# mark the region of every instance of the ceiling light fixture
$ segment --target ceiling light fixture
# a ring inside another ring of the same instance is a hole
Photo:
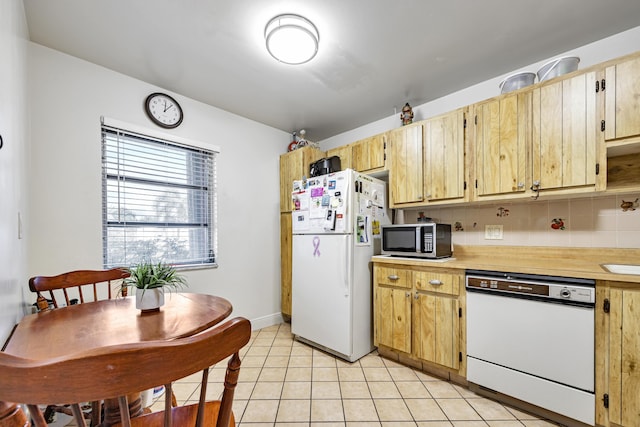
[[[270,54],[277,60],[283,63],[293,65],[303,64],[314,58],[318,50],[319,34],[317,29],[313,23],[307,19],[299,15],[293,14],[283,14],[275,17],[269,21],[265,28],[265,33],[266,47]]]

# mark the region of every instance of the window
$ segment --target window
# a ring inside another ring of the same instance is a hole
[[[102,123],[103,247],[104,267],[129,266],[144,260],[155,262],[161,261],[179,266],[216,266],[215,210],[216,206],[216,151],[204,149],[108,126]]]

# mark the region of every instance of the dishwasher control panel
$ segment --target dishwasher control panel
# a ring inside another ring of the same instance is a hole
[[[547,299],[591,304],[595,304],[595,282],[589,280],[553,277],[513,274],[496,272],[492,274],[466,274],[466,289],[473,291],[481,291],[511,294]]]

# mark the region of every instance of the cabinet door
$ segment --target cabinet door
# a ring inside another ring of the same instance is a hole
[[[381,134],[358,141],[352,145],[352,166],[355,171],[364,172],[375,170],[383,170],[385,167],[385,134]]]
[[[393,288],[381,286],[376,286],[375,297],[375,345],[382,345],[407,353],[411,353],[411,294],[409,290],[398,288]]]
[[[324,157],[324,152],[312,147],[308,146],[287,153],[280,156],[280,208],[281,212],[288,212],[292,211],[292,202],[291,198],[292,186],[293,181],[301,179],[304,176],[309,176],[309,169],[310,163]]]
[[[611,140],[628,138],[640,136],[640,57],[636,57],[606,68],[604,96],[605,94],[605,140]]]
[[[533,97],[533,131],[532,160],[533,166],[532,183],[541,190],[596,185],[596,139],[597,135],[596,114],[595,72],[589,72],[575,77],[544,85],[534,90]]]
[[[524,192],[526,188],[526,174],[527,150],[531,142],[531,92],[528,91],[510,95],[506,95],[476,106],[475,131],[476,155],[476,176],[477,196],[483,196]]]
[[[391,147],[391,165],[389,173],[390,203],[391,207],[405,203],[419,202],[424,200],[423,191],[423,140],[422,125],[410,125],[389,132],[388,137],[389,144]]]
[[[610,292],[610,311],[609,374],[609,422],[624,426],[633,426],[638,425],[640,410],[640,373],[637,369],[640,365],[640,297],[640,289],[620,289],[612,288]]]
[[[424,121],[424,182],[425,198],[430,201],[459,199],[464,197],[464,183],[465,179],[464,166],[464,110],[458,110],[451,113]]]
[[[349,145],[342,146],[327,150],[326,155],[327,157],[338,156],[340,159],[341,167],[341,171],[349,168],[353,168],[352,163],[352,147],[349,143]]]
[[[454,369],[459,369],[459,352],[460,324],[458,314],[459,305],[457,298],[430,294],[416,293],[414,301],[414,349],[416,356],[421,359]]]
[[[286,212],[280,214],[280,235],[281,243],[280,247],[281,275],[281,312],[283,316],[288,316],[290,319],[292,304],[291,296],[292,286],[292,235],[291,226],[292,220],[291,213]]]

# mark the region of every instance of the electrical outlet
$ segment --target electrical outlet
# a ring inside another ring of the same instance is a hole
[[[486,225],[485,228],[485,239],[488,240],[502,240],[503,238],[503,225]]]

